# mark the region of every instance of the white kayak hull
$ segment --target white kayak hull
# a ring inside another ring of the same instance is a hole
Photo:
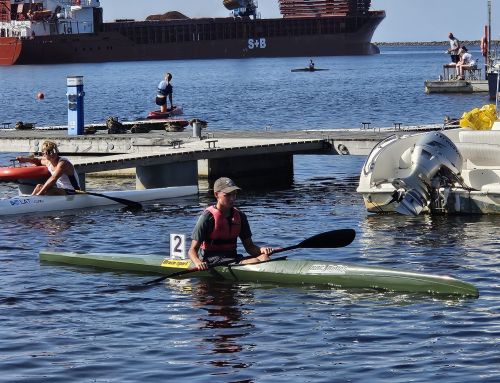
[[[18,214],[26,214],[44,212],[72,210],[112,205],[123,205],[117,202],[104,197],[86,194],[74,194],[76,195],[54,196],[40,196],[22,195],[10,198],[4,198],[0,199],[0,216],[4,216]],[[194,185],[190,186],[184,186],[138,190],[114,191],[101,191],[97,193],[112,197],[121,198],[136,202],[144,202],[185,196],[197,194],[198,190],[197,186]]]

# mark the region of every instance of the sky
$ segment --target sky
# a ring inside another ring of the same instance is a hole
[[[449,32],[453,32],[459,40],[479,40],[483,34],[484,25],[488,24],[487,0],[372,0],[372,10],[386,10],[386,17],[377,29],[372,40],[376,42],[446,41]],[[229,15],[221,0],[101,0],[101,5],[104,10],[104,20],[109,21],[119,18],[131,18],[137,20],[144,20],[149,14],[160,14],[170,11],[176,10],[190,17],[224,17]],[[259,10],[262,18],[281,17],[278,5],[278,0],[258,0]],[[500,39],[500,19],[497,23],[492,18],[492,39]],[[498,1],[492,0],[492,16],[499,8]]]

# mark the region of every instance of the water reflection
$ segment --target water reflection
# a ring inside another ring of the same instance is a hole
[[[197,319],[202,331],[208,330],[209,335],[202,338],[211,347],[213,360],[208,363],[218,367],[247,368],[252,365],[238,360],[237,355],[230,355],[240,353],[243,349],[243,339],[253,331],[254,325],[246,319],[247,309],[243,309],[253,298],[251,291],[242,289],[238,284],[213,280],[200,280],[193,291],[193,299],[194,305],[204,310],[207,314]]]
[[[9,219],[4,221],[0,233],[7,238],[14,240],[19,233],[22,232],[24,236],[30,236],[32,232],[34,237],[40,238],[40,234],[45,234],[49,239],[46,245],[53,246],[64,244],[66,236],[63,234],[79,223],[78,216],[56,216],[24,215]]]
[[[411,217],[393,214],[385,215],[368,215],[360,224],[360,230],[362,234],[357,237],[362,249],[367,254],[376,254],[383,257],[398,256],[400,261],[407,261],[412,257],[419,256],[418,260],[426,266],[445,269],[460,269],[464,267],[464,260],[468,258],[472,249],[494,246],[497,241],[495,233],[490,230],[500,223],[500,217],[488,215],[455,215],[437,216],[423,215],[415,217]]]
[[[469,246],[478,246],[491,236],[489,229],[495,222],[500,222],[500,216],[482,215],[452,216],[454,215],[438,216],[423,215],[415,217],[402,216],[397,214],[377,215],[368,215],[361,224],[364,234],[363,240],[368,245],[383,238],[396,240],[405,239],[412,244],[432,247],[445,245],[457,248]]]

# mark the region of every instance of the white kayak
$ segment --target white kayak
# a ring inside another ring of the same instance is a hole
[[[117,202],[107,198],[90,194],[82,193],[77,194],[60,196],[43,196],[21,195],[14,197],[0,199],[0,216],[19,214],[70,210],[112,205],[123,205]],[[120,198],[136,202],[142,202],[193,195],[198,193],[198,187],[195,185],[191,186],[184,186],[148,189],[142,190],[110,191],[100,191],[99,194],[115,198]]]

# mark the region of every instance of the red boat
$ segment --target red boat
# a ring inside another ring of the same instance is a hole
[[[176,12],[150,16],[144,22],[127,19],[103,22],[103,11],[98,0],[36,0],[0,0],[0,65],[25,64],[30,65],[69,63],[90,63],[115,61],[280,57],[307,57],[341,55],[363,55],[379,53],[379,49],[370,42],[377,25],[385,18],[385,11],[370,11],[371,0],[278,0],[283,17],[271,19],[259,18],[255,0],[224,0],[223,4],[234,14],[229,18],[189,18]]]
[[[51,176],[46,166],[20,166],[18,167],[0,167],[0,181],[15,181],[17,180],[28,179],[45,178]]]
[[[21,40],[15,37],[0,37],[0,65],[10,65],[16,62],[21,52],[22,43]]]

